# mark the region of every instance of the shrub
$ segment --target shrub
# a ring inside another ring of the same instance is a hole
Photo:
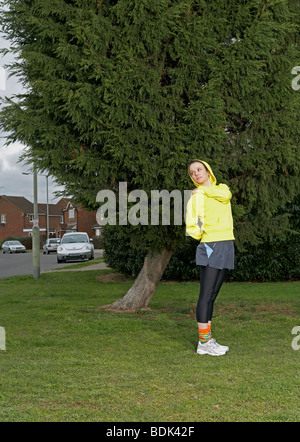
[[[300,235],[294,234],[287,241],[283,242],[272,243],[266,242],[258,246],[246,245],[244,252],[236,251],[235,270],[229,271],[226,277],[227,281],[248,281],[252,280],[261,281],[276,281],[300,278]],[[147,251],[138,249],[131,247],[129,236],[125,228],[120,229],[116,229],[116,226],[105,226],[102,239],[104,251],[104,256],[108,265],[116,271],[128,275],[135,277],[141,268]],[[184,246],[175,250],[162,279],[171,279],[184,281],[198,279],[199,277],[199,268],[195,263],[195,253],[198,242],[187,236]]]

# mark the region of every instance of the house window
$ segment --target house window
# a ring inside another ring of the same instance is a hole
[[[5,224],[6,222],[6,214],[2,214],[1,217],[1,224]]]
[[[73,208],[74,209],[69,209],[69,219],[71,219],[75,218],[75,209]]]
[[[29,215],[29,220],[32,224],[34,220],[34,215]]]

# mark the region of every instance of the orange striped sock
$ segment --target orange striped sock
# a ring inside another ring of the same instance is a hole
[[[212,337],[211,330],[211,325],[208,324],[208,327],[210,338]]]
[[[207,343],[211,338],[209,328],[205,328],[207,329],[198,329],[199,335],[199,341],[203,344]]]

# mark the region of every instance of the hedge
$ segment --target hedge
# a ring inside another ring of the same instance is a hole
[[[26,250],[31,250],[32,248],[32,237],[30,236],[10,236],[8,237],[7,237],[1,241],[0,242],[0,247],[2,247],[2,244],[6,241],[10,241],[17,240],[21,242],[26,248]],[[40,243],[40,248],[42,248],[45,242],[45,238],[41,238]]]
[[[271,243],[264,243],[259,246],[246,245],[243,252],[236,251],[235,266],[235,270],[228,272],[226,281],[275,281],[295,279],[300,279],[300,234],[291,234],[288,240],[284,242]],[[105,260],[109,266],[118,272],[135,277],[141,268],[147,251],[143,250],[138,250],[131,247],[126,228],[116,230],[116,226],[106,226],[103,230],[102,242],[104,250],[104,254]],[[187,236],[184,246],[176,249],[163,276],[163,279],[185,281],[198,279],[199,275],[199,268],[195,263],[195,253],[198,242]]]

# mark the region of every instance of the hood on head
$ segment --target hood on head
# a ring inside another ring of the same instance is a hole
[[[192,162],[200,162],[205,165],[208,170],[209,170],[210,174],[210,179],[211,183],[213,186],[216,185],[217,180],[216,179],[210,166],[207,162],[203,161],[203,160],[196,159],[191,161]],[[188,172],[191,179],[196,187],[199,187],[200,185],[200,184],[195,182],[193,178],[191,177],[189,167],[188,165]]]

